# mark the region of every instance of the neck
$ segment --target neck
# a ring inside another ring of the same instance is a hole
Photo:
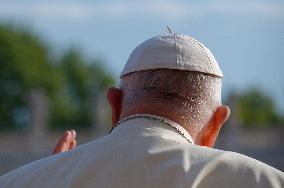
[[[148,114],[135,114],[137,115],[132,115],[125,118],[119,121],[116,125],[119,126],[119,125],[131,120],[138,119],[146,119],[154,121],[157,121],[163,124],[164,125],[171,127],[182,136],[190,143],[194,144],[194,142],[192,138],[186,130],[180,125],[175,122],[164,117]]]
[[[122,115],[121,113],[120,119],[126,118],[126,117],[138,114],[149,114],[166,118],[177,123],[185,129],[190,135],[194,141],[197,135],[196,132],[194,132],[193,126],[189,125],[188,124],[184,118],[183,119],[181,115],[179,115],[172,111],[167,111],[164,107],[156,108],[160,106],[153,104],[150,106],[146,106],[145,104],[141,104],[140,106],[139,104],[139,108],[126,108],[129,110],[125,111],[123,109]]]

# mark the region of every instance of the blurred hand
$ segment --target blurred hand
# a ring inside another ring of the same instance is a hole
[[[57,154],[63,152],[68,151],[76,147],[76,134],[75,130],[69,130],[71,131],[66,131],[63,136],[59,139],[53,151],[53,154]]]

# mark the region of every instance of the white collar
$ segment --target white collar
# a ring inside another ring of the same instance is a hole
[[[137,114],[135,115],[129,116],[124,118],[117,122],[116,127],[121,124],[127,121],[134,119],[142,118],[144,119],[155,120],[160,122],[164,124],[162,125],[166,125],[170,126],[180,134],[189,142],[193,144],[195,143],[190,135],[182,126],[175,122],[164,117],[148,114]]]

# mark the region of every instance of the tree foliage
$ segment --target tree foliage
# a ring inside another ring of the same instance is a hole
[[[61,74],[65,75],[62,87],[56,94],[53,98],[51,110],[52,116],[51,120],[50,125],[55,128],[69,128],[73,127],[85,128],[91,126],[94,113],[94,105],[93,101],[100,92],[104,91],[110,85],[114,83],[112,77],[108,75],[100,65],[95,63],[90,63],[85,60],[79,52],[79,50],[71,49],[66,52],[62,58],[58,63],[58,68]]]
[[[44,90],[49,100],[50,111],[49,120],[51,127],[61,128],[82,127],[87,127],[91,124],[90,109],[90,99],[95,96],[101,91],[114,82],[113,78],[106,73],[102,66],[94,62],[91,63],[85,60],[78,50],[73,49],[66,52],[59,60],[51,61],[49,57],[51,56],[49,49],[46,46],[37,36],[30,32],[18,28],[6,26],[0,26],[0,128],[9,129],[26,127],[29,124],[30,110],[27,103],[27,96],[30,91],[34,89],[39,89]]]
[[[275,109],[275,105],[272,99],[259,90],[255,89],[253,89],[239,96],[237,100],[237,110],[239,118],[241,122],[244,126],[251,127],[259,126],[262,127],[279,126],[283,125],[283,123],[281,115],[277,113]]]
[[[52,67],[52,65],[48,63],[48,50],[39,39],[28,32],[9,27],[0,26],[0,31],[0,103],[0,125],[2,128],[21,127],[27,123],[29,114],[30,113],[25,100],[27,93],[33,88],[37,88],[42,87],[49,91],[55,90],[56,82],[52,79],[57,77],[55,72]],[[49,77],[53,78],[49,79]]]

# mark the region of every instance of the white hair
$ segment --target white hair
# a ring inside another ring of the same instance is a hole
[[[161,110],[170,110],[176,114],[181,118],[183,118],[191,125],[196,125],[201,128],[207,123],[216,109],[221,103],[221,78],[212,75],[199,72],[194,72],[177,70],[163,69],[156,69],[154,70],[149,70],[136,72],[128,74],[122,77],[121,88],[124,92],[124,96],[123,105],[129,106],[133,105],[137,105],[146,100],[141,100],[141,96],[144,99],[148,97],[154,98],[156,102],[162,104],[165,108]]]

